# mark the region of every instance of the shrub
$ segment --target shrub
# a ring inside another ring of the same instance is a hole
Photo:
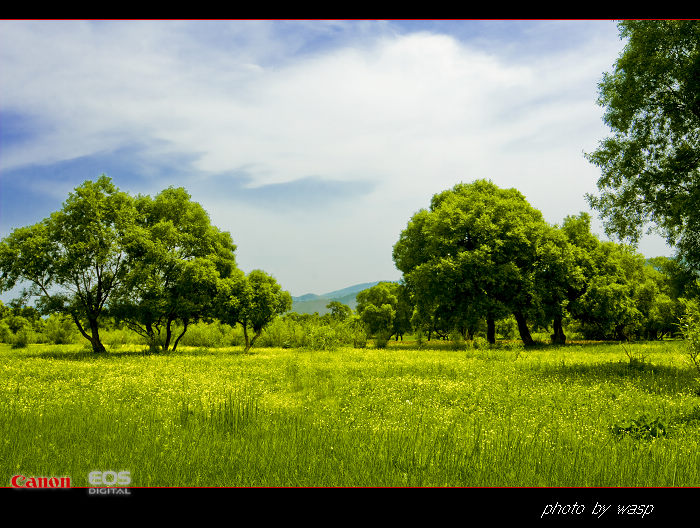
[[[29,330],[26,328],[21,328],[11,339],[11,348],[16,349],[25,348],[28,346],[30,339]]]
[[[423,331],[421,327],[418,327],[418,328],[415,334],[416,344],[416,346],[420,349],[424,348],[425,346],[425,336]]]
[[[46,338],[50,343],[59,344],[70,344],[76,342],[77,328],[71,318],[65,315],[53,314],[47,319],[43,332]]]
[[[266,347],[295,348],[308,348],[320,350],[334,350],[344,346],[353,346],[357,348],[362,348],[366,347],[367,336],[362,325],[349,319],[341,320],[329,317],[320,317],[316,314],[290,314],[275,320],[266,327],[257,342],[257,346]]]
[[[645,370],[646,368],[651,366],[647,361],[647,359],[642,352],[637,352],[635,353],[631,351],[621,343],[620,344],[628,358],[629,362],[629,368],[636,370]]]
[[[480,336],[476,336],[471,342],[471,344],[472,348],[477,349],[484,349],[489,348],[489,344],[486,338]]]
[[[188,346],[197,347],[218,348],[241,345],[243,341],[242,337],[238,331],[230,326],[217,320],[211,323],[200,322],[189,325],[187,331],[179,342],[178,346]],[[173,331],[173,340],[182,332],[182,328],[178,326]]]
[[[0,342],[11,343],[12,337],[13,339],[13,334],[11,330],[6,321],[2,320],[4,321],[0,321]]]
[[[506,318],[495,321],[496,334],[502,338],[508,340],[517,338],[519,336],[518,331],[517,323],[514,316],[512,315]]]
[[[367,344],[368,337],[366,331],[361,326],[357,325],[352,331],[352,340],[354,348],[365,348]]]
[[[131,345],[135,344],[139,345],[146,344],[147,342],[146,338],[127,328],[117,328],[113,329],[110,329],[100,333],[103,342],[111,347],[116,347],[126,345]]]
[[[336,350],[340,345],[336,332],[332,327],[319,325],[313,328],[311,334],[311,347],[315,350]]]
[[[260,347],[270,347],[291,348],[295,346],[295,340],[294,330],[290,326],[288,322],[278,317],[265,327],[262,333],[255,344]]]
[[[455,350],[460,350],[465,349],[466,345],[463,337],[461,333],[458,329],[453,329],[449,335],[449,339],[451,344],[451,348]]]
[[[391,336],[388,332],[379,332],[375,337],[375,347],[379,349],[383,349],[387,347],[388,343]]]

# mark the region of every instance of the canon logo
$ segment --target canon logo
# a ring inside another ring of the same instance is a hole
[[[14,488],[70,488],[71,484],[70,477],[27,477],[23,475],[14,475],[11,479],[11,486]]]

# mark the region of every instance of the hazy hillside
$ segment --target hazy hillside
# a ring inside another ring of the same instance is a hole
[[[384,281],[375,281],[377,282],[362,283],[338,290],[319,295],[310,293],[297,297],[292,298],[293,302],[292,311],[299,313],[312,313],[317,312],[322,315],[328,312],[326,305],[331,301],[337,301],[347,305],[354,310],[356,307],[356,295],[361,291]]]

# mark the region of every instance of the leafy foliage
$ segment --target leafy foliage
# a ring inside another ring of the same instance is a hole
[[[30,338],[29,330],[25,327],[22,327],[11,339],[11,348],[16,349],[26,348],[29,344]]]
[[[576,282],[580,287],[570,290],[568,297],[567,311],[576,321],[578,329],[586,339],[605,339],[626,340],[636,336],[654,339],[674,333],[677,329],[677,321],[682,309],[682,304],[677,295],[682,289],[672,287],[675,280],[670,274],[670,270],[679,270],[676,260],[662,257],[647,260],[630,246],[609,242],[602,242],[590,232],[590,217],[584,213],[577,217],[566,217],[562,229],[576,252],[577,271],[580,275]]]
[[[680,329],[687,343],[688,357],[691,363],[697,371],[698,377],[698,381],[700,381],[700,309],[695,301],[687,304],[686,312],[680,320]]]
[[[222,280],[216,301],[216,314],[222,321],[232,326],[239,323],[243,329],[245,340],[245,351],[249,350],[265,328],[275,317],[288,311],[292,305],[291,295],[282,289],[273,277],[261,270],[253,270],[247,276],[240,271],[227,278]],[[253,336],[249,336],[249,331],[253,331]]]
[[[338,301],[333,300],[329,302],[326,307],[330,310],[330,315],[332,319],[339,321],[344,321],[352,316],[352,310],[349,306]]]
[[[641,235],[643,226],[650,222],[658,227],[672,244],[677,244],[680,255],[696,269],[700,269],[700,132],[700,22],[693,20],[664,21],[630,20],[619,23],[620,35],[627,43],[612,72],[605,73],[599,87],[599,104],[605,108],[604,120],[614,134],[601,142],[597,150],[587,155],[589,161],[601,169],[602,175],[598,182],[600,196],[588,195],[588,200],[606,219],[606,231],[636,243]]]
[[[667,432],[667,427],[663,420],[658,417],[651,420],[644,414],[635,419],[627,422],[614,425],[612,428],[612,433],[619,438],[627,436],[639,440],[648,440],[660,438],[666,436]]]
[[[495,321],[511,314],[516,318],[521,337],[525,343],[533,344],[525,318],[545,313],[549,315],[556,311],[555,306],[562,301],[561,289],[568,278],[565,269],[566,240],[555,232],[544,220],[541,213],[529,205],[522,194],[514,189],[500,189],[490,181],[478,180],[470,184],[461,183],[448,190],[433,196],[429,210],[421,210],[413,216],[394,247],[393,254],[396,265],[404,274],[404,279],[412,294],[416,305],[418,323],[443,319],[449,330],[458,326],[463,334],[471,333],[481,317],[488,320],[490,342],[495,337]]]
[[[31,284],[24,294],[40,296],[40,308],[46,313],[62,313],[71,316],[81,334],[90,342],[94,352],[106,351],[99,337],[99,319],[112,297],[129,272],[125,243],[134,228],[135,210],[132,198],[115,187],[109,178],[102,176],[95,182],[87,181],[73,191],[60,210],[35,225],[16,229],[0,243],[0,290],[9,290],[21,281]]]
[[[381,282],[373,287],[363,290],[357,294],[357,313],[370,335],[375,335],[378,343],[382,343],[386,347],[386,342],[394,334],[397,340],[407,332],[411,330],[411,318],[413,307],[406,287],[402,284],[387,282]]]
[[[72,320],[68,317],[62,314],[51,314],[46,321],[43,332],[49,342],[56,344],[65,344],[74,343],[76,336],[76,328]]]
[[[182,331],[172,345],[174,350],[190,324],[212,316],[214,308],[213,303],[221,280],[231,275],[236,268],[234,252],[236,248],[229,233],[221,231],[210,223],[210,219],[201,205],[193,201],[185,189],[170,187],[155,197],[139,197],[136,206],[139,214],[137,224],[128,243],[128,254],[131,270],[119,291],[119,298],[111,305],[111,313],[149,341],[167,351],[171,346],[174,323],[181,322]]]

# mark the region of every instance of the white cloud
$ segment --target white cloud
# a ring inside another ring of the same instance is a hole
[[[502,187],[518,187],[551,223],[588,208],[582,194],[595,191],[596,171],[581,155],[606,134],[595,102],[597,82],[614,61],[621,47],[614,24],[591,26],[591,38],[577,46],[519,58],[510,46],[501,56],[445,35],[427,32],[403,34],[380,22],[351,26],[342,22],[282,24],[260,22],[190,24],[183,22],[161,23],[0,22],[2,107],[41,116],[47,127],[36,141],[5,149],[0,164],[4,170],[30,163],[49,163],[135,144],[159,145],[153,159],[167,154],[193,156],[193,182],[207,182],[205,177],[245,169],[252,187],[312,177],[342,181],[374,181],[374,192],[331,215],[310,210],[276,215],[267,210],[235,205],[199,186],[195,193],[219,223],[240,241],[239,260],[271,271],[298,293],[336,289],[341,273],[347,283],[382,279],[393,270],[391,247],[411,215],[436,193],[459,182],[489,177]],[[299,53],[314,38],[328,38],[344,31],[348,34],[332,46]],[[537,29],[559,31],[564,27],[542,22]]]
[[[55,128],[43,138],[40,156],[37,147],[13,151],[3,158],[4,167],[36,160],[49,161],[110,149],[120,142],[155,139],[171,144],[174,151],[202,153],[195,168],[205,172],[223,172],[245,166],[251,167],[254,184],[288,181],[312,175],[341,180],[369,173],[381,178],[403,171],[403,167],[432,167],[436,172],[443,165],[471,166],[478,153],[493,152],[524,128],[532,133],[543,120],[567,121],[562,114],[522,115],[521,102],[552,93],[533,66],[503,64],[495,57],[465,47],[449,36],[423,33],[367,41],[358,46],[334,49],[279,66],[263,67],[250,62],[256,54],[244,48],[242,62],[234,59],[241,51],[204,48],[187,33],[178,41],[181,25],[142,23],[97,27],[78,22],[69,28],[59,23],[46,30],[46,24],[11,25],[5,38],[11,45],[3,58],[5,106],[28,108],[46,118]]]

